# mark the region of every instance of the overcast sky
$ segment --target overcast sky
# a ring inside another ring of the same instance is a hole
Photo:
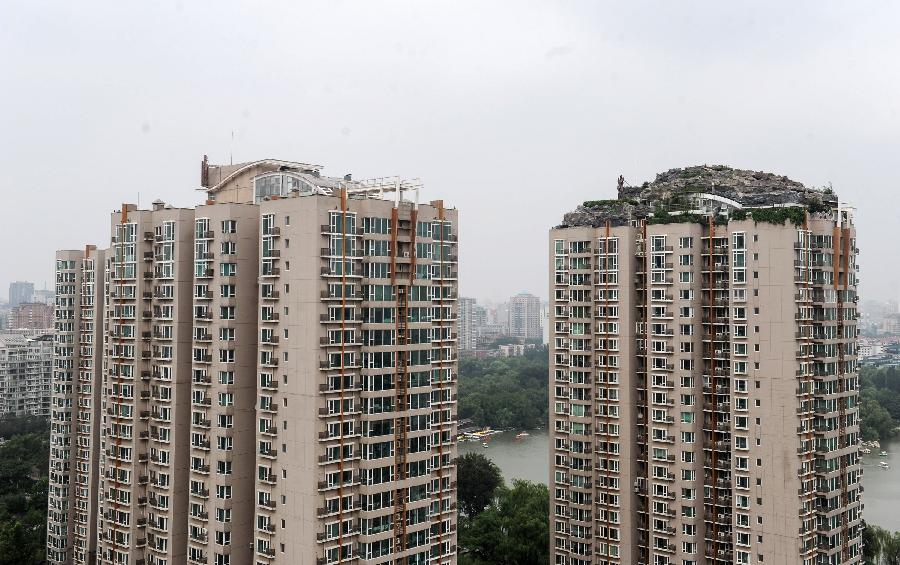
[[[147,204],[157,197],[182,207],[199,203],[199,161],[205,152],[213,162],[244,161],[268,157],[323,164],[326,174],[363,178],[396,174],[425,180],[425,199],[441,198],[460,210],[460,292],[494,300],[525,290],[547,297],[547,230],[580,201],[614,197],[617,175],[637,184],[671,167],[708,163],[774,171],[810,185],[832,184],[841,197],[857,205],[864,298],[897,298],[900,152],[900,4],[893,2],[532,2],[516,1],[388,2],[54,2],[7,0],[0,5],[0,237],[5,255],[0,262],[0,297],[13,279],[52,284],[53,250],[108,242],[108,213],[125,201]]]

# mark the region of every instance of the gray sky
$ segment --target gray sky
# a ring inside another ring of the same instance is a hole
[[[460,210],[461,293],[494,300],[525,290],[547,297],[547,230],[581,200],[614,197],[617,174],[636,184],[674,166],[709,163],[775,171],[816,187],[831,182],[841,198],[857,204],[864,298],[897,298],[898,169],[900,152],[900,4],[892,2],[472,2],[54,2],[7,0],[0,8],[0,193],[0,236],[6,255],[0,263],[0,297],[14,278],[52,284],[53,250],[108,242],[108,212],[124,201],[163,199],[177,205],[197,204],[200,156],[207,152],[213,162],[227,162],[234,130],[234,162],[270,157],[324,164],[326,174],[368,177],[397,174],[425,179],[427,199],[440,197]]]

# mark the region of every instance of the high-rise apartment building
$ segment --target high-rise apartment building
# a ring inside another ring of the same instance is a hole
[[[21,281],[10,282],[9,291],[9,304],[11,308],[17,306],[22,303],[33,301],[34,287],[33,282]]]
[[[419,184],[390,178],[364,182],[324,177],[317,166],[270,160],[218,167],[203,162],[202,184],[208,195],[205,205],[181,210],[156,201],[150,211],[127,205],[112,215],[110,247],[100,274],[106,288],[96,314],[103,317],[101,372],[92,382],[100,392],[98,402],[78,420],[100,422],[98,478],[83,509],[96,515],[84,544],[76,540],[70,486],[79,474],[62,465],[63,446],[72,450],[72,387],[65,388],[67,372],[58,371],[56,404],[71,407],[54,420],[54,446],[61,446],[50,462],[68,473],[51,487],[48,556],[52,563],[89,563],[94,552],[98,563],[143,565],[204,564],[456,563],[456,515],[456,212],[439,201],[418,204]],[[61,327],[86,299],[77,290],[86,269],[73,252],[59,252],[56,297],[72,309],[56,309]],[[70,351],[74,367],[85,351]]]
[[[0,331],[0,415],[31,415],[48,416],[50,411],[50,389],[53,360],[53,334],[44,334],[26,331]]]
[[[7,327],[10,329],[49,329],[54,326],[53,305],[49,304],[33,302],[24,302],[15,307],[10,310],[7,321]]]
[[[510,298],[508,305],[509,335],[520,339],[537,340],[542,340],[541,319],[541,303],[539,297],[526,293],[521,293]]]
[[[477,312],[478,306],[475,299],[470,297],[460,297],[458,300],[458,345],[460,351],[474,351],[477,347],[478,327]]]
[[[49,467],[47,560],[52,563],[96,563],[97,538],[99,466],[101,426],[105,420],[100,399],[106,385],[104,354],[104,322],[106,253],[87,245],[83,250],[58,251],[56,255],[55,289],[56,293],[54,356],[50,413],[51,434]]]
[[[747,563],[853,564],[861,562],[861,512],[856,319],[857,253],[852,211],[829,191],[811,190],[782,176],[719,167],[674,169],[635,189],[620,184],[618,200],[586,202],[550,232],[551,346],[551,563],[570,565],[611,564],[685,565]]]

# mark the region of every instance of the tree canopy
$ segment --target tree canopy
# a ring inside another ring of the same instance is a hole
[[[496,490],[504,484],[500,468],[481,453],[469,453],[457,458],[458,504],[461,511],[469,518],[473,518],[483,511],[489,506]]]
[[[26,565],[44,562],[46,537],[49,444],[47,419],[27,417],[23,418],[5,418],[0,421],[0,433],[9,440],[0,447],[0,565]]]
[[[860,401],[861,435],[863,440],[886,440],[894,435],[900,421],[900,368],[892,367],[877,368],[863,367],[860,373]]]
[[[546,346],[527,351],[524,357],[478,359],[473,357],[460,359],[459,398],[459,418],[469,418],[478,425],[499,428],[510,428],[529,429],[546,426],[548,415],[548,355]]]
[[[511,488],[499,487],[491,505],[473,519],[461,521],[459,565],[547,565],[549,552],[549,494],[546,485],[526,481],[516,480]]]
[[[900,532],[894,532],[863,522],[863,557],[867,565],[900,565]]]

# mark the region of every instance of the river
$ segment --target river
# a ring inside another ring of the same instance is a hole
[[[501,470],[508,485],[515,479],[523,479],[546,484],[549,476],[549,454],[548,435],[546,430],[529,431],[531,435],[516,441],[514,432],[506,432],[491,436],[486,449],[478,442],[461,443],[459,447],[460,454],[472,452],[482,453],[496,463]],[[867,522],[894,531],[900,531],[900,514],[897,510],[900,506],[900,440],[882,444],[882,449],[888,452],[888,457],[878,457],[875,452],[863,458],[864,516]],[[878,465],[881,460],[891,465],[889,470],[880,469]]]
[[[522,479],[547,484],[549,475],[549,456],[548,435],[546,430],[531,430],[529,436],[519,439],[515,438],[516,432],[505,432],[490,436],[487,443],[490,447],[484,448],[480,442],[465,442],[459,444],[459,451],[460,455],[472,452],[482,453],[489,458],[500,468],[506,482],[509,486],[514,479]]]

